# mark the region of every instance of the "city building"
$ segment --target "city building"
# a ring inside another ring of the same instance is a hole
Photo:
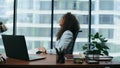
[[[79,21],[82,32],[79,33],[76,41],[74,49],[74,53],[76,53],[83,52],[82,47],[84,44],[88,42],[89,28],[88,23],[89,25],[89,0],[53,0],[54,2],[54,12],[52,17],[52,0],[15,0],[17,1],[16,6],[17,6],[16,11],[16,35],[25,35],[27,43],[28,50],[40,47],[42,47],[42,46],[48,49],[52,48],[51,47],[51,34],[53,34],[53,46],[56,39],[56,34],[59,29],[59,27],[58,23],[61,16],[67,12],[70,12],[76,15]],[[91,14],[92,14],[91,19],[91,33],[93,34],[96,32],[98,32],[107,38],[108,40],[107,44],[110,48],[109,53],[110,51],[110,55],[120,55],[119,53],[120,51],[120,42],[119,44],[120,36],[120,13],[120,0],[92,0],[91,9],[92,9]],[[0,33],[3,34],[13,34],[14,7],[14,0],[0,0],[0,21],[4,22],[8,29],[9,30],[4,33]],[[0,53],[4,53],[4,49],[1,37],[0,38]],[[53,16],[53,33],[51,33],[51,24],[52,26],[51,19]]]

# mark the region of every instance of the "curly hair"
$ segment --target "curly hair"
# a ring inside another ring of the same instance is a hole
[[[63,20],[64,24],[63,26],[62,26],[57,34],[57,39],[58,41],[61,37],[64,31],[69,30],[73,33],[73,37],[75,37],[76,32],[78,32],[80,28],[79,23],[75,16],[69,12],[64,15],[62,16],[64,17],[62,17],[64,21]]]

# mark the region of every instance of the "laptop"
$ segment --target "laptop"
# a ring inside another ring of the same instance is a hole
[[[43,56],[35,54],[28,54],[27,46],[26,43],[24,35],[14,35],[16,36],[10,35],[2,35],[3,44],[5,49],[6,55],[8,57],[18,59],[30,61],[34,60],[38,60],[46,58],[47,57]]]

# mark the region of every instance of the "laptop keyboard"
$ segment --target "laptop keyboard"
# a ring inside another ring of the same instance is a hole
[[[30,60],[35,59],[41,59],[45,58],[45,57],[38,55],[34,54],[30,54],[29,56]]]

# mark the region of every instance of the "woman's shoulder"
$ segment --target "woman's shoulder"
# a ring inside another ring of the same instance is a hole
[[[65,30],[63,34],[72,35],[74,34],[69,30],[66,30],[66,32]]]

